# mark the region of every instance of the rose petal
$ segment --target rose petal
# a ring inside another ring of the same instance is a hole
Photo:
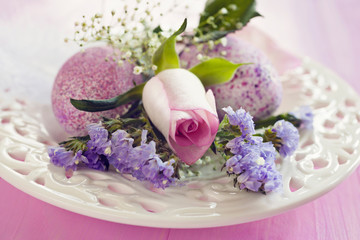
[[[186,110],[203,109],[216,114],[216,113],[210,105],[209,101],[205,95],[205,91],[204,87],[199,79],[192,73],[184,69],[169,69],[158,73],[157,77],[162,81],[167,83],[163,85],[166,93],[174,92],[177,94],[168,94],[168,99],[170,106],[171,110]]]
[[[174,146],[174,148],[178,157],[184,162],[189,165],[190,165],[194,163],[204,155],[204,153],[208,150],[209,146],[205,146],[199,147],[194,145],[188,146],[181,146],[175,143],[173,139],[169,139],[169,144],[173,146]]]
[[[158,77],[155,76],[147,82],[143,90],[142,98],[144,107],[146,112],[153,123],[166,138],[167,138],[169,134],[170,124],[170,115],[169,100],[163,84]]]
[[[216,113],[216,103],[214,95],[211,89],[209,89],[206,93],[206,98],[210,106],[213,110],[214,113]]]
[[[196,121],[197,126],[195,131],[188,132],[190,131],[184,131],[181,126],[177,129],[179,129],[179,134],[186,137],[193,144],[197,146],[203,146],[208,145],[209,139],[211,139],[211,133],[208,124],[202,120],[200,123],[200,125],[198,121]],[[191,120],[187,120],[190,121],[191,121]],[[194,120],[192,120],[193,121],[194,123]]]
[[[193,142],[187,135],[188,130],[188,126],[191,124],[196,124],[196,129],[192,129],[192,131],[194,130],[196,131],[198,124],[196,120],[196,122],[192,119],[183,120],[185,119],[181,120],[179,120],[177,124],[175,136],[173,139],[175,140],[175,142],[181,146],[189,146],[194,144]]]
[[[209,125],[211,132],[211,134],[216,134],[218,129],[219,123],[219,121],[217,115],[207,111],[199,110],[193,110],[197,115],[201,117],[202,120],[203,118],[208,125]]]
[[[184,121],[193,117],[187,113],[189,112],[183,111],[171,111],[170,116],[170,127],[168,136],[164,136],[168,139],[170,136],[173,140],[174,139],[176,138],[177,124],[180,121]],[[184,142],[183,144],[185,144]]]

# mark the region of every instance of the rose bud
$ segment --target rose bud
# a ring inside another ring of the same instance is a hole
[[[169,69],[161,72],[147,82],[144,88],[142,98],[146,112],[153,123],[165,137],[170,146],[181,160],[187,164],[191,165],[203,156],[214,140],[219,126],[219,120],[216,112],[215,99],[211,90],[206,92],[200,80],[192,73],[183,69]]]

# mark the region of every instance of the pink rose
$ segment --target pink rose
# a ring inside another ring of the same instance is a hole
[[[192,73],[183,69],[169,69],[161,72],[147,82],[144,88],[142,98],[145,109],[153,124],[160,130],[167,140],[170,146],[181,160],[187,164],[191,165],[202,157],[214,140],[219,126],[219,120],[217,115],[214,96],[211,90],[206,92],[200,80]]]

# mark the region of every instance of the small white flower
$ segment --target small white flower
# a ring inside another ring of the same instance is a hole
[[[188,63],[187,61],[182,60],[180,61],[181,65],[181,66],[186,67]]]
[[[223,56],[226,56],[227,52],[226,51],[222,51],[219,53]]]
[[[236,22],[236,27],[237,29],[241,29],[243,26],[244,25],[240,22],[238,22],[237,24]]]
[[[233,10],[233,11],[237,10],[237,6],[235,4],[232,4],[228,5],[229,10]]]
[[[158,42],[157,39],[153,38],[152,37],[148,44],[149,47],[156,47]]]
[[[199,54],[196,56],[199,61],[200,59],[200,61],[204,58],[202,54]]]
[[[152,67],[151,67],[153,71],[156,71],[158,67],[156,65],[152,65]]]
[[[224,8],[221,8],[219,12],[221,12],[219,13],[224,15],[228,13],[228,10],[227,9],[223,7]]]
[[[142,73],[143,71],[143,67],[139,66],[135,66],[133,70],[133,73],[136,75],[138,75]]]
[[[183,39],[183,37],[178,35],[176,38],[176,41],[182,41]]]
[[[215,45],[215,44],[213,40],[209,40],[211,41],[208,41],[208,46],[211,51],[214,47]]]
[[[130,58],[132,55],[131,51],[126,51],[124,55],[125,58]]]
[[[256,163],[259,165],[264,165],[265,163],[265,162],[264,158],[260,157],[256,160]]]
[[[220,39],[220,42],[225,48],[227,44],[227,39],[228,38],[224,37]]]

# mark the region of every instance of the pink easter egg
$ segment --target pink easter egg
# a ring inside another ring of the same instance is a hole
[[[113,48],[109,47],[94,47],[89,48],[82,52],[77,53],[64,63],[57,75],[52,90],[52,105],[55,116],[61,125],[67,133],[78,136],[86,134],[85,127],[91,123],[98,122],[102,116],[107,117],[115,117],[122,114],[127,110],[128,106],[124,105],[112,110],[99,112],[87,112],[78,110],[70,104],[70,98],[77,99],[109,99],[127,91],[134,86],[134,82],[138,84],[142,82],[141,75],[133,75],[133,65],[125,61],[119,66],[118,62],[112,59],[119,59],[119,56],[115,54]]]
[[[222,57],[235,63],[251,63],[239,67],[231,80],[223,84],[215,85],[209,87],[213,92],[216,99],[217,111],[220,118],[224,117],[224,111],[221,109],[230,105],[233,109],[243,108],[251,114],[255,120],[267,117],[273,113],[277,109],[281,102],[282,96],[282,88],[275,69],[264,54],[259,50],[250,44],[242,40],[234,34],[229,34],[226,38],[224,45],[220,43],[216,45],[210,50],[206,45],[201,52],[194,46],[191,46],[189,50],[183,52],[180,57],[182,63],[188,68],[195,66],[199,61],[197,57],[198,53],[212,57]]]

